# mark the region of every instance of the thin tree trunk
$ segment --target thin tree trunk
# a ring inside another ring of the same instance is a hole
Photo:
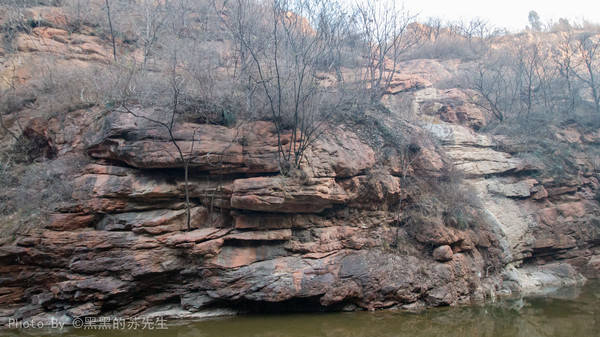
[[[109,0],[105,0],[105,2],[107,10],[107,15],[110,31],[112,43],[113,53],[114,60],[117,61],[116,50],[115,38],[114,33],[111,17],[110,10],[110,5]]]
[[[185,189],[186,209],[186,219],[187,227],[188,231],[191,231],[191,213],[190,209],[189,190],[189,178],[188,180],[189,174],[188,176],[189,168],[189,163],[187,160],[184,164],[185,176]]]
[[[82,0],[78,0],[77,3],[77,28],[78,30],[81,29],[81,10],[80,1]]]
[[[594,76],[593,69],[590,61],[590,65],[588,65],[589,74],[590,78],[590,85],[595,105],[596,112],[600,114],[600,97],[596,87],[596,80]]]
[[[14,138],[16,142],[19,142],[19,138],[5,125],[4,120],[0,111],[0,127],[8,134],[13,138]]]

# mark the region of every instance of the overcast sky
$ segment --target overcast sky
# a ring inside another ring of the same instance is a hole
[[[600,24],[600,0],[478,0],[449,0],[445,1],[435,0],[404,0],[405,8],[412,12],[419,13],[421,19],[429,17],[440,17],[448,20],[469,19],[477,17],[484,19],[494,26],[507,28],[512,31],[522,30],[528,23],[528,14],[530,10],[536,10],[544,24],[550,19],[556,22],[563,16],[571,21],[584,19]],[[395,1],[398,6],[403,1]]]

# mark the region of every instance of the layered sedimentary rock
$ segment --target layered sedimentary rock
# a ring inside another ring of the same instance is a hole
[[[573,175],[563,171],[553,176],[546,172],[549,168],[542,163],[527,160],[520,153],[522,146],[517,140],[477,132],[485,123],[484,113],[464,98],[470,93],[461,93],[461,89],[441,90],[433,88],[425,88],[411,93],[414,104],[412,113],[433,116],[421,119],[418,123],[440,141],[443,151],[465,176],[464,183],[475,192],[487,217],[487,222],[495,229],[494,236],[498,238],[508,261],[503,267],[501,293],[515,292],[534,292],[546,287],[580,284],[587,277],[598,278],[597,260],[600,230],[599,223],[600,211],[596,192],[599,186],[597,160],[592,153],[586,150],[595,146],[595,130],[591,131],[573,124],[556,130],[556,138],[564,142],[578,145],[572,150],[578,173]],[[443,260],[443,251],[437,250],[437,256]],[[457,111],[456,116],[448,116],[448,111]],[[388,103],[393,110],[395,101],[390,99]]]
[[[261,307],[344,310],[451,305],[484,299],[489,294],[531,290],[537,286],[578,283],[585,277],[598,277],[600,266],[600,208],[595,196],[600,186],[587,157],[581,156],[581,174],[561,181],[537,176],[543,169],[525,161],[503,141],[478,131],[490,117],[466,100],[469,94],[459,89],[438,89],[435,84],[451,77],[459,65],[455,61],[415,60],[404,63],[384,101],[391,113],[374,116],[395,131],[405,127],[432,135],[436,142],[416,137],[417,156],[407,161],[402,149],[372,137],[373,131],[349,123],[333,126],[307,151],[299,175],[280,176],[275,129],[269,121],[253,121],[235,127],[190,123],[177,124],[173,137],[190,159],[191,230],[187,232],[183,168],[175,147],[165,130],[125,112],[112,112],[96,122],[81,111],[74,112],[63,128],[53,119],[48,125],[32,122],[31,126],[44,140],[53,156],[84,155],[88,161],[69,178],[73,187],[72,202],[51,215],[47,221],[0,246],[0,324],[11,318],[23,319],[55,317],[67,321],[80,316],[127,316],[163,313],[178,317],[191,317],[210,309],[250,310]],[[439,178],[452,166],[466,176],[462,186],[475,193],[484,217],[476,226],[462,228],[436,215],[409,225],[401,221],[404,211],[417,200],[405,177]],[[49,28],[35,28],[32,39],[17,38],[17,48],[25,55],[50,52],[70,55],[74,62],[101,61],[111,54],[98,47],[96,38],[77,39],[77,35]],[[599,132],[581,132],[574,126],[557,131],[565,141],[593,147],[600,144]],[[406,112],[420,116],[415,122],[404,122]],[[281,134],[282,144],[289,144],[291,133]],[[137,114],[154,112],[132,107]],[[410,102],[409,106],[400,106],[400,97]]]
[[[476,232],[447,228],[442,222],[432,223],[431,233],[414,228],[405,228],[397,222],[399,210],[392,208],[406,197],[399,178],[389,169],[376,167],[375,151],[350,131],[341,129],[320,139],[311,150],[305,177],[284,177],[276,174],[276,157],[272,125],[261,121],[242,130],[211,125],[185,124],[174,133],[181,144],[190,143],[194,128],[204,134],[194,148],[190,184],[192,231],[186,231],[181,165],[169,141],[155,127],[142,128],[129,114],[115,114],[107,118],[99,128],[92,128],[93,140],[87,147],[87,154],[96,162],[86,165],[74,179],[73,204],[52,216],[45,228],[35,229],[0,249],[3,275],[3,317],[44,317],[50,313],[64,317],[105,314],[133,315],[147,313],[169,303],[178,303],[180,314],[215,307],[243,308],[254,303],[300,300],[305,306],[381,308],[402,305],[441,305],[467,301],[474,293],[483,294],[482,270],[497,261],[486,257],[488,248],[498,244],[484,227]],[[445,250],[443,258],[429,250],[437,246]],[[236,143],[235,133],[247,139],[243,144]],[[479,247],[480,236],[493,239]],[[214,154],[215,162],[205,159],[209,153]]]

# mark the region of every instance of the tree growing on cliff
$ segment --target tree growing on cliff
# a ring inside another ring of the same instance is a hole
[[[394,76],[398,71],[399,63],[406,52],[421,42],[423,36],[420,30],[420,25],[416,23],[415,16],[402,8],[397,8],[395,2],[364,1],[356,3],[356,11],[358,19],[358,30],[362,36],[364,65],[364,72],[360,79],[363,84],[371,102],[378,102],[390,87]]]
[[[105,0],[105,6],[107,18],[111,39],[113,55],[114,61],[117,61],[116,49],[115,34],[113,27],[113,21],[112,23],[111,13],[110,0]]]
[[[337,33],[341,27],[341,20],[336,20],[336,16],[340,14],[331,2],[323,0],[302,1],[274,0],[259,4],[248,0],[238,0],[231,3],[227,2],[220,6],[213,2],[216,10],[236,43],[236,54],[240,80],[251,83],[252,93],[257,89],[262,93],[264,105],[275,127],[277,137],[278,159],[281,172],[286,175],[292,167],[299,167],[304,157],[305,152],[323,132],[323,128],[332,112],[331,98],[335,99],[330,90],[320,84],[320,71],[328,72],[336,61],[327,62],[323,69],[324,60],[337,56],[331,53],[331,46],[336,44]],[[290,130],[291,135],[289,140],[283,138],[285,130]]]
[[[102,91],[109,93],[99,99],[97,104],[105,106],[114,111],[130,115],[154,128],[166,142],[164,151],[168,151],[175,161],[174,166],[182,169],[181,177],[186,209],[186,226],[189,231],[194,225],[191,221],[191,209],[194,205],[191,194],[190,177],[193,165],[199,160],[211,167],[219,167],[223,152],[197,154],[201,136],[200,127],[188,128],[181,127],[186,122],[218,124],[240,127],[242,123],[235,121],[237,102],[228,93],[232,86],[226,72],[217,68],[226,64],[215,46],[222,48],[226,43],[220,40],[220,27],[215,27],[218,21],[213,17],[208,18],[206,12],[208,1],[191,1],[187,0],[165,1],[147,0],[133,3],[111,1],[111,9],[116,8],[116,13],[123,13],[125,7],[136,11],[140,14],[119,18],[116,31],[123,32],[124,27],[128,29],[125,34],[131,38],[130,43],[138,42],[139,57],[129,57],[126,53],[106,67],[106,76],[113,86]],[[233,107],[225,113],[225,104],[220,104],[226,96]],[[187,134],[180,130],[191,130]],[[104,88],[101,82],[98,87]]]
[[[566,88],[570,97],[575,94],[575,87],[572,82],[572,61],[564,58],[559,51],[555,50],[554,60],[550,50],[546,45],[538,41],[530,41],[520,40],[515,42],[509,47],[498,49],[490,49],[487,54],[476,63],[467,79],[469,89],[473,90],[476,94],[471,97],[473,103],[487,111],[500,122],[513,118],[523,117],[528,120],[539,117],[550,118],[560,107],[564,106],[565,96],[564,92]],[[561,84],[561,74],[566,77],[570,85],[565,88]]]
[[[144,92],[136,86],[136,76],[143,81],[149,73],[144,64],[140,69],[134,64],[130,67],[129,80],[124,84],[123,94],[118,103],[120,109],[133,116],[144,120],[164,130],[167,134],[170,142],[176,150],[179,162],[183,165],[184,173],[184,192],[186,212],[186,230],[191,231],[191,212],[189,176],[190,166],[193,156],[197,130],[194,130],[189,148],[184,148],[181,139],[176,136],[175,130],[181,120],[181,106],[185,80],[181,73],[180,65],[179,50],[183,43],[181,33],[185,28],[185,21],[181,20],[181,16],[186,14],[179,11],[185,9],[167,6],[166,10],[168,14],[168,38],[169,44],[164,46],[168,66],[166,70],[167,80],[168,99],[164,107],[159,105],[158,110],[165,112],[160,117],[137,111],[129,107],[129,102],[138,100],[143,96],[157,94],[152,89],[148,92]]]
[[[504,121],[507,113],[511,111],[516,103],[518,95],[518,90],[517,79],[514,73],[510,59],[510,55],[497,55],[493,54],[480,61],[476,64],[472,74],[468,75],[468,88],[473,90],[477,94],[471,96],[471,102],[488,112],[500,122]]]
[[[186,153],[180,144],[178,138],[175,136],[174,131],[176,124],[181,91],[180,86],[181,83],[174,65],[173,65],[172,76],[170,79],[171,86],[172,104],[166,120],[162,120],[148,116],[144,114],[135,112],[129,108],[125,101],[121,102],[120,107],[126,112],[137,118],[145,120],[164,129],[167,133],[170,141],[176,149],[179,160],[183,165],[184,171],[184,186],[186,215],[186,227],[189,232],[191,229],[191,212],[189,178],[189,170],[195,143],[197,129],[193,132],[191,145],[189,151]]]
[[[541,57],[538,43],[528,44],[520,44],[517,49],[516,68],[516,73],[518,77],[518,83],[520,83],[520,100],[521,106],[519,113],[523,111],[528,115],[530,115],[535,104],[536,93],[538,90],[540,85],[537,73]]]
[[[588,33],[583,33],[575,40],[575,49],[577,53],[578,62],[578,66],[575,68],[574,75],[588,87],[592,97],[595,111],[600,115],[600,40],[598,37]]]
[[[143,66],[145,66],[154,47],[158,40],[160,31],[163,27],[167,18],[166,10],[161,2],[157,1],[143,0],[140,4],[142,12],[142,24],[137,35],[140,36],[143,52]]]
[[[565,112],[571,114],[575,111],[579,94],[579,90],[574,72],[575,62],[575,53],[572,47],[574,38],[572,29],[560,34],[560,39],[552,51],[552,60],[554,63],[559,75],[564,94],[562,95],[567,103],[566,106]]]

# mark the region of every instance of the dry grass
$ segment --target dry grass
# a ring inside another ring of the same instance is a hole
[[[410,198],[408,206],[403,215],[404,221],[412,226],[420,226],[424,224],[429,223],[434,219],[443,219],[445,225],[461,229],[476,228],[482,224],[483,218],[480,213],[482,208],[481,201],[474,191],[465,183],[461,174],[456,171],[451,171],[447,176],[437,179],[429,179],[425,180],[417,178],[412,178],[412,184],[408,185]]]

